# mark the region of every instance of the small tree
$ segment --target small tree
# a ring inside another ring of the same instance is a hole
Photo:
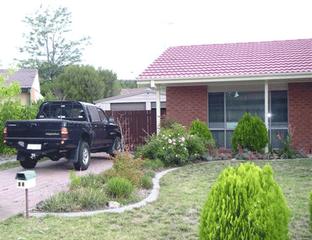
[[[256,151],[260,152],[264,149],[268,142],[268,133],[265,125],[263,121],[257,116],[253,116],[249,113],[245,113],[238,123],[238,124],[234,131],[232,139],[232,148],[234,152],[237,152],[239,147],[252,151]]]
[[[80,62],[83,49],[89,42],[89,37],[84,37],[78,40],[69,40],[68,32],[71,32],[71,13],[66,7],[60,7],[56,9],[46,8],[40,7],[33,15],[25,17],[24,22],[29,27],[29,31],[24,34],[25,43],[23,47],[20,48],[20,52],[25,54],[25,59],[20,60],[20,65],[23,67],[38,69],[41,79],[48,80],[55,79],[56,76],[61,73],[64,67],[75,63]]]
[[[220,175],[209,193],[208,198],[202,210],[200,222],[200,240],[213,240],[218,239],[222,240],[245,239],[280,240],[288,239],[289,210],[284,196],[281,189],[274,179],[272,168],[268,165],[264,166],[263,169],[251,163],[247,163],[235,168],[231,167],[226,168]]]

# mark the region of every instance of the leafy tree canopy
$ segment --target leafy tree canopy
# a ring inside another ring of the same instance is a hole
[[[41,79],[50,80],[54,79],[59,74],[65,66],[80,62],[83,49],[89,42],[89,37],[84,37],[78,40],[69,40],[68,35],[71,31],[71,13],[66,7],[60,7],[56,9],[46,8],[41,7],[31,16],[26,16],[24,21],[29,28],[29,32],[24,33],[25,45],[20,48],[20,52],[26,54],[25,59],[20,60],[20,66],[26,68],[38,68]]]
[[[105,90],[105,83],[101,80],[97,71],[94,67],[86,65],[87,66],[79,65],[73,65],[65,67],[64,72],[59,75],[56,80],[56,84],[52,88],[54,92],[58,99],[69,100],[77,100],[81,101],[92,102],[104,96]]]

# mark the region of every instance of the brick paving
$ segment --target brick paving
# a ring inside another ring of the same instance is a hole
[[[35,169],[37,176],[37,186],[29,190],[29,204],[30,208],[34,208],[37,203],[48,198],[55,193],[68,189],[69,177],[70,169],[73,169],[72,165],[64,160],[61,160],[56,162],[50,161],[46,161],[39,163]],[[25,211],[25,190],[21,189],[17,189],[15,177],[16,173],[23,170],[21,167],[0,171],[0,221]],[[94,154],[89,167],[88,170],[81,172],[75,172],[79,175],[84,175],[90,173],[99,173],[112,167],[112,161],[107,158],[107,155],[103,154]]]

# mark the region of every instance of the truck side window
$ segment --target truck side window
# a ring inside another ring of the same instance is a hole
[[[104,113],[101,109],[98,108],[98,112],[100,117],[100,119],[104,124],[108,124],[108,120]]]
[[[88,106],[88,109],[91,117],[91,121],[94,122],[100,122],[100,117],[96,107],[92,106]]]

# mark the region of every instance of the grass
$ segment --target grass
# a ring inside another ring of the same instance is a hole
[[[20,165],[19,161],[11,161],[9,162],[8,162],[0,164],[0,171],[2,170],[6,170],[12,168],[14,168],[20,166]]]
[[[4,163],[0,163],[0,171],[2,170],[6,170],[12,168],[19,167],[20,165],[19,161],[11,161]],[[49,160],[49,159],[45,157],[41,159],[40,158],[39,162],[43,162],[44,161]],[[1,237],[0,239],[1,240]]]
[[[143,208],[120,214],[101,214],[93,217],[71,218],[66,218],[48,217],[40,219],[33,218],[26,220],[19,216],[10,219],[0,223],[0,239],[5,236],[5,239],[118,239],[122,240],[143,239],[198,239],[198,223],[200,210],[207,196],[208,191],[218,175],[223,168],[229,165],[238,164],[228,161],[222,162],[213,162],[205,164],[196,164],[183,167],[174,172],[168,174],[161,181],[160,198],[155,202]],[[312,159],[306,159],[304,160],[294,160],[272,161],[269,162],[274,169],[276,178],[283,190],[292,211],[292,217],[290,225],[290,235],[291,239],[312,239],[312,234],[309,230],[309,218],[308,205],[309,193],[312,189]],[[254,161],[259,165],[264,165],[267,161]]]

